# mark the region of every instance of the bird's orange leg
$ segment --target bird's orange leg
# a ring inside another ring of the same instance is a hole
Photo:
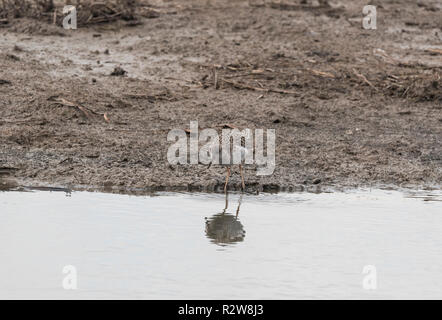
[[[229,180],[230,174],[230,169],[231,171],[230,167],[227,167],[226,178],[224,190],[225,194],[227,191],[227,185]]]

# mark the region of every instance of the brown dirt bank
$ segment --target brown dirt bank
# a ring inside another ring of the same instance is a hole
[[[190,1],[154,1],[160,17],[146,20],[143,25],[122,28],[119,23],[68,31],[29,20],[18,20],[0,29],[0,184],[48,185],[147,190],[220,190],[224,181],[224,169],[215,165],[207,171],[205,166],[170,166],[167,161],[167,134],[170,129],[179,128],[188,129],[190,120],[198,120],[201,128],[219,128],[226,123],[242,128],[276,128],[276,169],[272,176],[257,177],[253,166],[245,170],[248,190],[292,190],[320,186],[350,187],[387,185],[421,187],[440,187],[442,179],[442,81],[442,35],[441,6],[438,1],[426,1],[424,5],[410,1],[372,1],[378,8],[378,30],[362,30],[361,24],[363,1],[330,1],[332,8],[312,8],[301,5],[281,7],[264,1]],[[230,187],[238,189],[241,182],[235,168]],[[128,73],[122,76],[109,76],[117,66]]]

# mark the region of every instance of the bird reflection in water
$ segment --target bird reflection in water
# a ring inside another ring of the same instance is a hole
[[[238,217],[242,200],[243,194],[241,194],[239,200],[237,209],[235,215],[227,212],[228,206],[228,193],[226,193],[225,203],[225,207],[222,212],[214,215],[209,218],[206,218],[206,236],[214,243],[221,246],[225,246],[239,242],[243,241],[245,236],[245,231],[243,226],[239,220]]]

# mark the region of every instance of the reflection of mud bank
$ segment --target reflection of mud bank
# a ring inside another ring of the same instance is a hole
[[[166,6],[175,7],[176,14],[161,15],[141,26],[126,29],[112,24],[69,32],[62,37],[30,28],[36,22],[22,21],[24,28],[6,27],[0,29],[0,166],[18,168],[12,175],[20,185],[62,186],[77,189],[93,188],[112,192],[187,191],[222,191],[226,172],[221,166],[174,166],[167,163],[167,133],[172,129],[188,129],[189,122],[198,120],[200,127],[220,130],[227,125],[243,128],[276,130],[276,167],[273,175],[258,177],[254,167],[245,169],[247,191],[314,191],[318,189],[391,185],[417,188],[440,186],[442,179],[441,84],[440,11],[436,1],[417,7],[414,1],[384,4],[377,31],[362,30],[352,19],[359,17],[364,1],[344,1],[338,15],[312,10],[282,10],[264,6],[253,7],[242,1],[216,1],[217,6],[205,7],[198,1],[187,1],[186,8],[178,6],[178,1],[168,1]],[[241,185],[239,171],[233,170],[229,190],[239,190]],[[118,67],[127,71],[127,75],[109,76]]]

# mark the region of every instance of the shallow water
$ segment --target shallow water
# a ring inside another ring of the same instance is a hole
[[[156,196],[135,196],[82,192],[0,192],[0,298],[44,298],[76,299],[82,298],[213,299],[229,299],[382,298],[442,298],[442,192],[366,190],[343,193],[313,193],[250,195],[229,194],[227,210],[224,195],[162,193]],[[76,290],[63,290],[63,267],[73,265],[77,271],[78,286]],[[363,287],[364,277],[374,277],[373,267],[368,275],[361,272],[366,265],[374,266],[376,273],[376,289],[368,290]]]

